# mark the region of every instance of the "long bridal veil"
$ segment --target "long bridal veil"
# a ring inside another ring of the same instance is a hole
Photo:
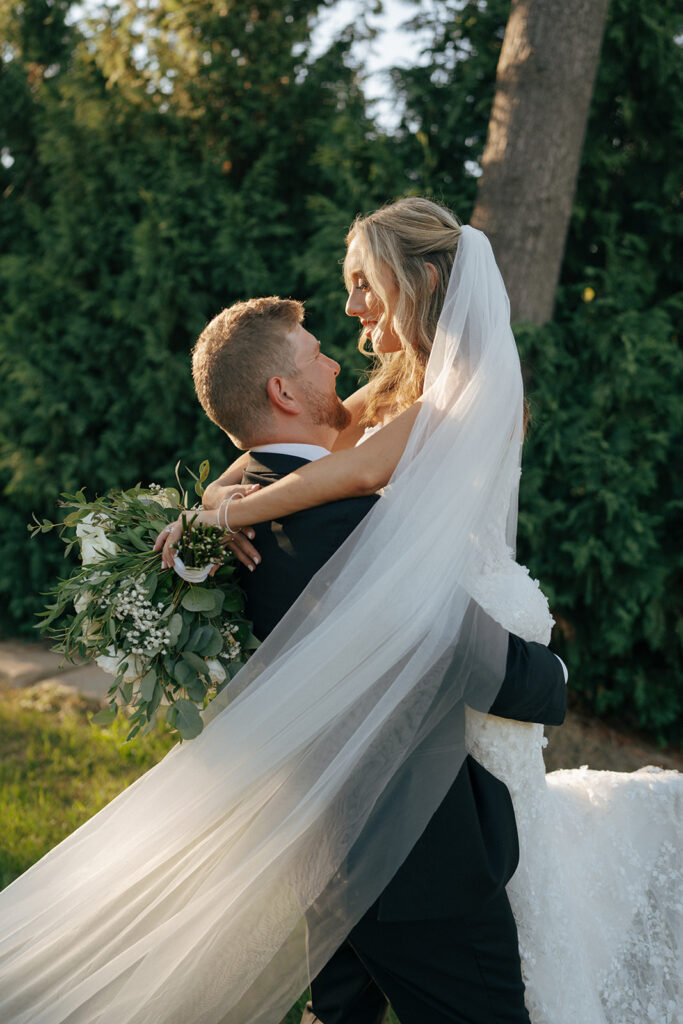
[[[480,232],[464,226],[428,368],[421,408],[402,459],[382,498],[209,711],[203,735],[178,748],[0,894],[0,1019],[6,1024],[276,1024],[390,880],[451,785],[464,759],[464,701],[484,711],[491,705],[504,674],[508,634],[477,607],[468,587],[486,555],[497,522],[514,524],[516,487],[522,436],[522,383],[505,290],[488,241]]]

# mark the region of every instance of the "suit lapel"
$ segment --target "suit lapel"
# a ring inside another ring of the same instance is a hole
[[[277,480],[300,467],[307,464],[309,460],[297,456],[268,452],[260,452],[258,453],[250,453],[248,464],[244,473],[242,482],[246,484],[253,484],[257,483],[265,486]]]

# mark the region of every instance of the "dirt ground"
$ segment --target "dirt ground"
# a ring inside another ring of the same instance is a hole
[[[645,765],[653,765],[668,769],[683,770],[683,752],[670,749],[661,749],[648,738],[626,731],[617,730],[598,719],[579,712],[570,710],[563,726],[545,728],[549,742],[543,754],[548,771],[564,768],[574,768],[586,765],[593,769],[629,772]]]

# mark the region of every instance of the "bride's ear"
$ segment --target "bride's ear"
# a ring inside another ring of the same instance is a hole
[[[266,386],[269,399],[275,410],[288,415],[297,415],[302,411],[298,401],[292,391],[289,383],[286,378],[278,377],[271,377],[268,381]]]
[[[425,266],[427,270],[430,282],[430,293],[433,293],[436,287],[438,278],[438,273],[435,265],[429,262],[425,261]]]

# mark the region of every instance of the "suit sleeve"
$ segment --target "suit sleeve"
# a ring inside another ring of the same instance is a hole
[[[566,686],[561,664],[556,656],[542,644],[524,641],[513,634],[509,634],[505,676],[499,692],[489,712],[495,715],[520,721],[540,723],[546,725],[559,725],[564,721],[566,710]]]

